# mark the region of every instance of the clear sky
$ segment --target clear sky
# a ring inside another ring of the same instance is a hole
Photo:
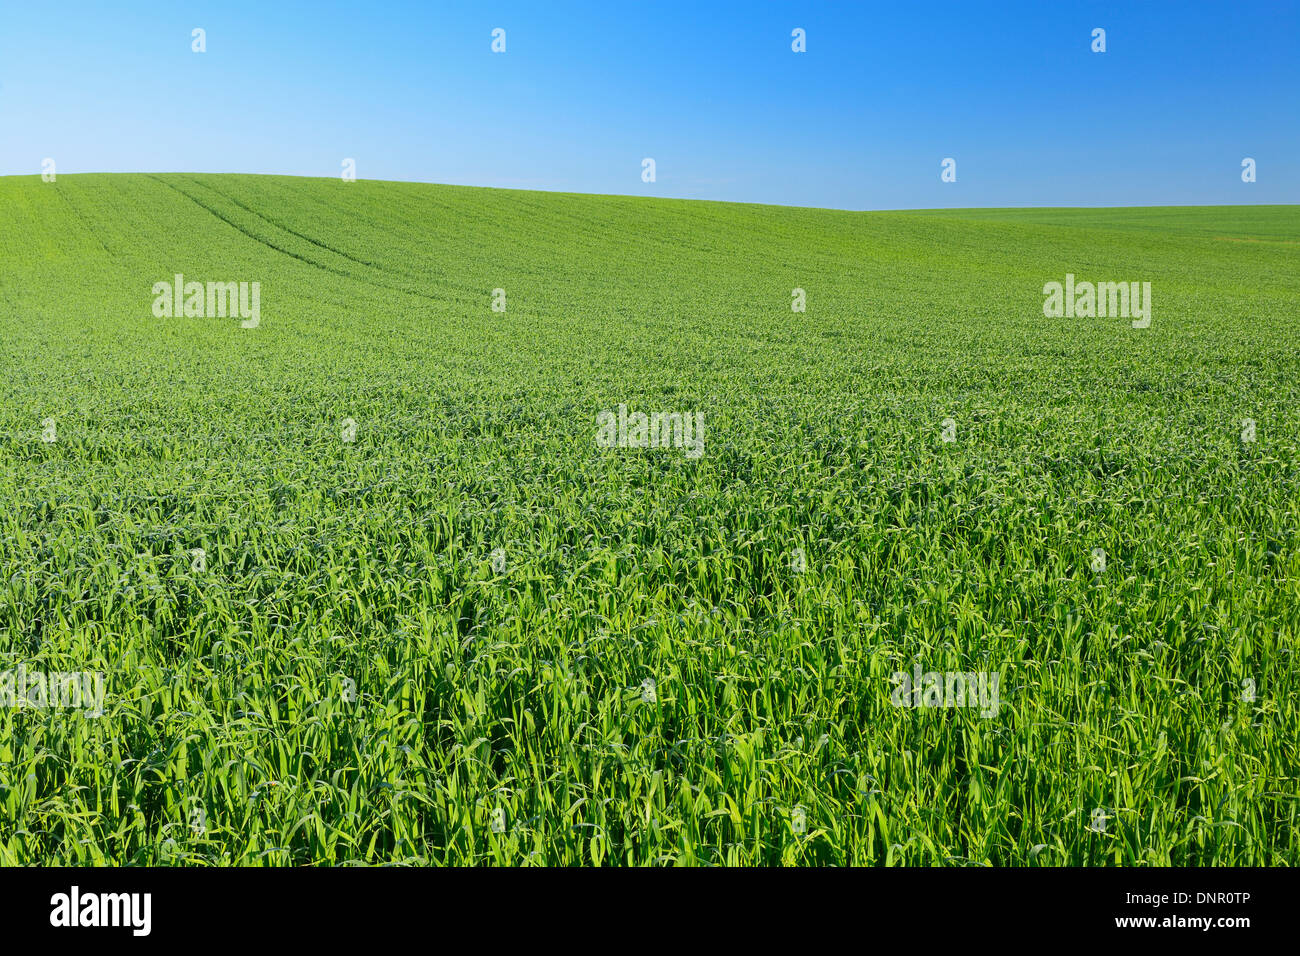
[[[79,0],[59,4],[8,0],[0,17],[0,174],[37,174],[48,156],[61,174],[96,171],[193,171],[338,176],[343,158],[355,158],[358,177],[603,193],[636,194],[862,209],[1043,205],[1300,203],[1300,2],[970,2],[808,3],[635,0],[433,3],[231,0],[209,3]],[[941,160],[956,159],[956,182],[941,183]],[[1257,182],[1241,182],[1244,157],[1257,160]],[[206,53],[192,53],[191,30],[206,30]],[[1092,53],[1092,30],[1106,29],[1106,53]],[[492,29],[506,30],[506,52],[492,53]],[[806,53],[791,52],[794,28],[806,30]],[[641,181],[645,156],[656,161],[656,182]]]

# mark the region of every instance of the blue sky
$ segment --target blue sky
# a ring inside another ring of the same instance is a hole
[[[545,3],[125,2],[15,3],[0,18],[0,174],[36,174],[49,156],[62,174],[97,171],[202,171],[338,176],[345,156],[356,159],[358,177],[602,193],[637,194],[859,209],[983,206],[1300,203],[1300,2],[1162,2],[892,3],[654,2]],[[206,29],[207,53],[191,52],[191,29]],[[957,182],[940,182],[941,160],[956,159]],[[1242,158],[1257,160],[1257,182],[1241,182]],[[491,30],[506,29],[506,53],[491,53]],[[791,52],[791,30],[806,30],[807,53]],[[644,157],[656,159],[656,183],[641,182]],[[1090,51],[1095,27],[1106,29],[1107,52]]]

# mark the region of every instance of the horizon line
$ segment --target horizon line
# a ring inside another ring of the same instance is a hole
[[[359,177],[352,181],[386,184],[439,186],[457,188],[588,197],[738,205],[800,210],[854,213],[994,211],[1005,210],[1079,210],[1221,208],[1300,208],[1300,203],[1159,203],[1155,204],[1123,203],[1115,205],[1000,205],[933,207],[900,207],[863,209],[827,206],[807,206],[795,204],[622,193],[585,192],[562,189],[531,188],[417,180],[370,179]],[[250,177],[331,181],[342,181],[339,176],[314,176],[298,174],[168,170],[152,171],[89,171],[73,173],[58,173],[58,176],[146,176],[169,175]],[[42,178],[42,173],[0,174],[0,180]]]

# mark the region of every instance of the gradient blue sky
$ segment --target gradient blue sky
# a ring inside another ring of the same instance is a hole
[[[0,19],[0,174],[35,174],[49,156],[62,174],[96,171],[203,171],[338,176],[343,157],[356,158],[358,177],[863,209],[981,206],[1300,203],[1300,2],[953,3],[569,2],[538,3],[72,2],[55,5],[12,1]],[[1257,159],[1258,182],[1241,183],[1241,159]],[[507,53],[490,52],[492,28],[507,29]],[[1107,29],[1107,53],[1090,52],[1092,28]],[[957,183],[940,182],[942,158],[957,159]],[[790,52],[792,28],[807,30],[807,53]],[[207,29],[207,53],[191,53],[193,27]],[[657,160],[657,183],[641,182],[641,159]]]

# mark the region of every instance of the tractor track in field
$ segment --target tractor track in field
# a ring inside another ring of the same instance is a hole
[[[148,178],[172,189],[253,241],[282,254],[326,272],[386,291],[400,293],[442,304],[444,300],[413,290],[377,282],[367,277],[357,275],[308,258],[252,233],[207,203],[171,182],[148,173]],[[254,213],[268,223],[359,265],[369,266],[369,264],[342,253]],[[239,207],[251,212],[245,205],[235,202]]]

